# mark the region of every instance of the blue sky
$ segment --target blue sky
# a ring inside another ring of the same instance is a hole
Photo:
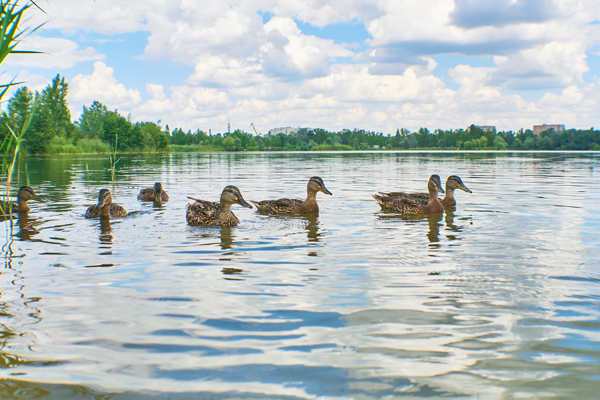
[[[285,126],[319,127],[331,130],[362,128],[391,134],[400,128],[456,129],[475,124],[496,126],[501,130],[516,130],[543,123],[560,123],[573,128],[588,128],[597,124],[600,98],[600,4],[594,0],[387,0],[323,1],[245,0],[216,2],[144,0],[82,0],[77,2],[54,0],[46,4],[47,15],[32,9],[29,24],[46,23],[40,30],[24,40],[20,48],[42,51],[44,55],[11,57],[2,79],[18,75],[31,89],[41,90],[58,74],[66,77],[70,85],[69,101],[74,120],[78,118],[83,107],[96,100],[136,121],[161,121],[173,128],[224,132],[230,120],[233,129],[250,130],[251,121],[262,132]]]

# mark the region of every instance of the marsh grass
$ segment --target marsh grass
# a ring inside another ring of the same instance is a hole
[[[81,139],[75,143],[73,139],[69,139],[62,137],[55,137],[51,140],[46,154],[102,154],[111,153],[111,149],[110,145],[98,139],[89,139],[85,138]]]

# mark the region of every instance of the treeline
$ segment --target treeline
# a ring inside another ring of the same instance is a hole
[[[568,130],[560,132],[551,129],[536,135],[530,130],[494,132],[484,130],[477,126],[473,125],[466,129],[429,131],[426,127],[414,132],[404,129],[398,129],[394,135],[356,129],[331,132],[321,129],[313,129],[303,128],[291,134],[281,133],[274,135],[257,136],[238,130],[230,134],[210,136],[203,132],[185,133],[180,130],[174,131],[171,141],[182,146],[195,144],[204,145],[229,151],[260,151],[264,150],[295,151],[326,150],[367,150],[372,149],[405,150],[429,149],[444,150],[600,150],[600,130]]]
[[[4,141],[9,137],[11,128],[15,133],[21,131],[29,120],[23,144],[29,154],[84,153],[104,153],[116,148],[122,152],[180,151],[257,151],[272,150],[287,151],[384,149],[391,150],[429,149],[452,150],[600,150],[600,132],[592,128],[588,130],[568,130],[560,132],[551,129],[536,135],[530,130],[493,132],[473,125],[466,129],[429,131],[426,127],[414,132],[399,128],[394,135],[357,129],[332,132],[321,129],[302,128],[292,133],[256,135],[239,130],[229,133],[211,135],[201,130],[185,132],[178,128],[171,132],[168,126],[162,128],[158,122],[134,122],[96,101],[88,107],[84,105],[81,117],[73,123],[67,102],[68,83],[58,74],[49,86],[41,92],[32,93],[27,87],[20,87],[8,102],[6,109],[0,116],[0,140]]]
[[[19,88],[8,102],[6,109],[0,116],[0,140],[4,143],[12,132],[19,132],[26,127],[26,131],[23,137],[23,145],[27,153],[32,154],[81,153],[107,153],[116,147],[118,151],[167,151],[170,143],[170,134],[158,124],[153,122],[132,122],[130,118],[122,116],[117,110],[109,110],[102,103],[94,102],[88,107],[84,106],[80,119],[73,122],[67,103],[68,85],[64,77],[57,76],[43,91],[33,93],[25,86]]]

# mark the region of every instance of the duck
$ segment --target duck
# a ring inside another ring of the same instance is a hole
[[[160,182],[156,182],[153,187],[154,188],[149,188],[141,189],[137,199],[143,201],[150,201],[159,203],[162,202],[166,202],[169,200],[169,196],[164,190]]]
[[[0,214],[8,214],[16,212],[19,213],[27,213],[30,209],[27,203],[29,200],[33,200],[45,203],[43,199],[38,196],[30,186],[22,186],[19,190],[17,194],[17,202],[7,201],[0,201],[0,208],[1,206]]]
[[[470,189],[466,187],[460,177],[456,175],[452,175],[447,178],[446,185],[446,191],[445,196],[441,202],[444,207],[454,206],[456,205],[456,201],[454,197],[454,190],[459,189],[468,193],[473,193]]]
[[[380,205],[382,209],[387,210],[395,211],[408,214],[431,214],[443,212],[444,208],[439,199],[437,194],[438,192],[445,193],[441,186],[440,176],[435,174],[430,176],[428,183],[428,199],[425,201],[416,196],[421,194],[412,194],[401,192],[382,193],[373,195],[373,197]]]
[[[456,175],[452,175],[447,178],[446,183],[446,188],[445,197],[441,201],[442,207],[456,206],[456,201],[454,197],[454,190],[459,189],[469,193],[473,193],[470,189],[466,187],[460,177]],[[415,200],[424,205],[426,205],[429,200],[429,193],[420,193],[408,194],[401,192],[392,192],[388,193],[381,193],[393,197],[408,197]]]
[[[127,217],[127,211],[121,206],[112,202],[113,200],[111,194],[109,190],[104,188],[100,190],[98,198],[98,204],[90,206],[87,210],[85,214],[85,218],[95,218],[102,217],[100,218],[114,217],[112,218],[121,217]]]
[[[238,204],[247,208],[254,208],[250,204],[245,201],[239,189],[236,186],[230,185],[224,188],[221,194],[220,202],[213,202],[194,198],[188,196],[188,198],[196,202],[187,205],[186,210],[186,219],[188,224],[192,226],[238,226],[239,220],[231,210],[232,204]]]
[[[316,199],[317,192],[321,192],[328,195],[333,195],[325,186],[322,178],[315,176],[309,179],[307,186],[307,197],[305,200],[293,199],[287,199],[287,198],[275,200],[251,201],[252,203],[256,205],[258,211],[261,212],[279,214],[308,214],[320,212]]]

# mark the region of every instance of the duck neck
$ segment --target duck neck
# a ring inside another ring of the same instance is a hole
[[[105,204],[101,209],[101,216],[104,217],[109,217],[110,215],[110,210],[111,204]]]
[[[435,187],[428,187],[428,190],[430,201],[438,200],[438,193]]]
[[[447,184],[446,186],[446,191],[445,195],[444,200],[453,200],[454,198],[454,190],[456,189],[449,187]]]
[[[317,191],[307,191],[307,197],[305,201],[305,203],[317,202],[316,201]]]
[[[27,203],[27,200],[22,199],[18,198],[17,201],[17,205],[15,208],[13,205],[13,211],[22,212],[26,212],[30,210],[30,209]]]
[[[229,202],[221,201],[220,206],[220,211],[223,212],[231,212],[232,203]]]

